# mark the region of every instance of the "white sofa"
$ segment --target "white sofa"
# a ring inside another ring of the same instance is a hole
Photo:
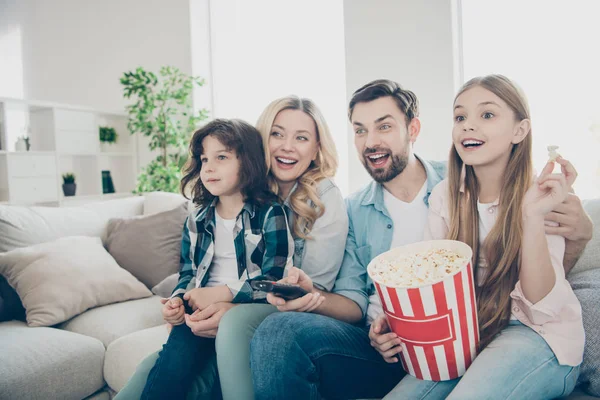
[[[158,350],[167,339],[167,332],[161,316],[159,296],[145,298],[93,308],[66,322],[51,328],[33,328],[20,321],[11,321],[0,323],[0,399],[109,399],[124,386],[139,362],[149,354]],[[6,246],[14,248],[52,240],[62,236],[83,235],[105,237],[108,219],[155,213],[177,207],[184,200],[176,195],[161,194],[157,196],[135,197],[82,206],[91,213],[88,220],[73,217],[75,208],[31,208],[0,206],[0,228],[16,213],[29,215],[33,221],[31,226],[17,227],[13,225],[0,238],[0,251],[7,251]],[[600,266],[600,198],[586,204],[596,226],[595,236],[572,275],[577,276]],[[594,337],[598,340],[598,326],[588,323],[586,329],[590,338],[590,330],[595,330]],[[595,399],[577,391],[569,399]],[[600,378],[600,366],[588,373]]]
[[[65,322],[53,327],[31,327],[22,321],[14,320],[0,323],[0,399],[108,399],[123,386],[139,361],[148,354],[157,350],[168,337],[161,313],[160,296],[154,296],[93,308]],[[121,218],[161,212],[179,206],[184,200],[181,196],[161,193],[154,196],[124,198],[77,207],[67,207],[63,208],[0,206],[0,226],[3,232],[0,238],[1,251],[53,240],[61,237],[79,235],[105,238],[109,218]],[[133,349],[125,349],[119,345],[119,339],[131,335],[140,340]],[[152,339],[143,339],[151,333]]]

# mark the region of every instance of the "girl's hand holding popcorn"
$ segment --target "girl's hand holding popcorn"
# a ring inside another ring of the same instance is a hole
[[[567,198],[569,189],[564,173],[556,174],[551,174],[555,163],[551,161],[547,163],[539,177],[533,183],[524,196],[522,208],[524,218],[533,216],[542,217],[553,210]]]

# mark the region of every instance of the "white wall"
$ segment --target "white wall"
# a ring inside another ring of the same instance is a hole
[[[124,72],[140,66],[154,70],[163,65],[173,65],[191,74],[189,0],[172,0],[168,2],[160,0],[117,0],[95,1],[63,0],[0,0],[0,43],[9,42],[11,47],[21,49],[23,70],[22,85],[24,89],[21,97],[15,87],[13,76],[0,75],[0,96],[15,97],[86,106],[106,110],[122,110],[125,104],[119,79]],[[21,62],[12,56],[9,63],[13,68]],[[11,54],[20,55],[16,49]]]
[[[322,111],[335,140],[340,161],[336,182],[344,194],[348,193],[347,143],[345,109],[345,84],[343,6],[342,0],[306,0],[302,1],[260,0],[210,0],[213,100],[215,117],[238,118],[254,123],[267,105],[276,98],[292,94],[312,99]]]
[[[419,100],[422,125],[421,133],[415,145],[415,152],[427,159],[446,160],[451,143],[452,113],[452,103],[455,90],[455,69],[453,57],[452,8],[450,0],[427,0],[423,1],[405,0],[344,0],[344,17],[346,48],[346,93],[348,102],[355,90],[374,79],[385,78],[396,81],[416,94]],[[370,179],[359,160],[353,145],[353,133],[347,123],[350,146],[349,159],[350,192],[360,189]]]

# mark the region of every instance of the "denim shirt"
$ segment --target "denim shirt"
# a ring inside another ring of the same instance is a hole
[[[349,221],[349,230],[342,265],[332,292],[345,296],[358,304],[365,319],[370,296],[375,292],[375,288],[367,273],[367,266],[373,258],[390,249],[395,224],[402,224],[402,221],[393,221],[385,207],[382,184],[373,181],[364,188],[348,197],[346,203]],[[429,206],[428,200],[432,190],[446,175],[446,162],[426,161],[417,157],[425,169],[427,177],[427,190],[423,200],[425,204]],[[423,225],[428,224],[425,219]],[[405,229],[412,229],[408,225]]]

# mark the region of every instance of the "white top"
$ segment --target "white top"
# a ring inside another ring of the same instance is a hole
[[[211,287],[224,285],[237,282],[239,281],[233,231],[236,219],[224,219],[215,211],[215,227],[214,250],[214,254],[210,268],[208,273],[209,277],[206,287]]]
[[[393,235],[390,249],[401,246],[422,241],[428,217],[428,208],[423,199],[425,197],[427,188],[427,182],[426,180],[419,192],[411,202],[405,202],[397,198],[384,188],[383,193],[385,207],[393,222]],[[371,324],[376,317],[383,312],[380,300],[376,292],[369,299],[369,304],[367,310],[367,323]]]

